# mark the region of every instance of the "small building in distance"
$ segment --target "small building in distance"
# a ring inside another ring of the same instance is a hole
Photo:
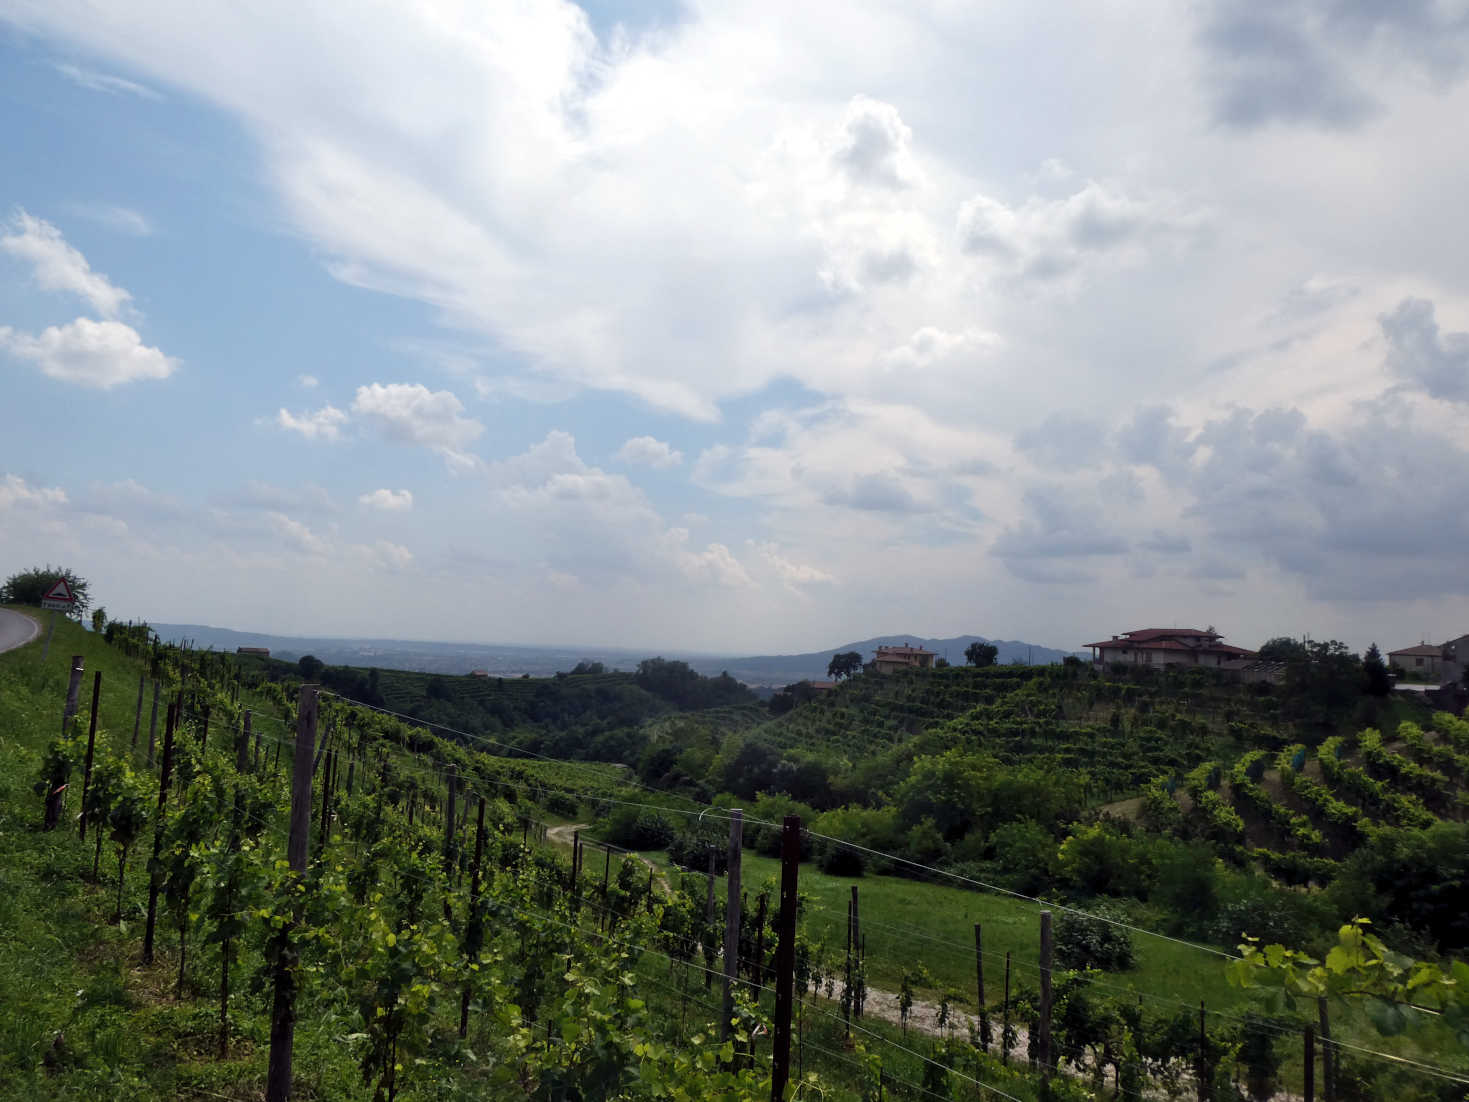
[[[1445,653],[1453,644],[1438,645],[1421,643],[1421,644],[1389,652],[1387,656],[1389,665],[1401,669],[1406,675],[1437,684],[1445,671]]]
[[[873,668],[877,673],[885,674],[904,669],[917,668],[923,669],[932,668],[937,654],[920,647],[914,647],[907,645],[880,645],[874,653]]]
[[[490,671],[483,669],[475,669],[471,671],[469,676],[473,677],[486,678],[490,677]]]
[[[270,658],[270,652],[268,648],[250,647],[242,647],[237,648],[236,655],[247,656],[252,656],[266,658]]]
[[[1110,639],[1085,645],[1092,650],[1094,667],[1102,669],[1116,663],[1152,668],[1183,666],[1240,671],[1258,659],[1256,652],[1222,643],[1223,636],[1211,628],[1203,630],[1183,628],[1159,628],[1139,629],[1115,635]]]
[[[824,695],[834,691],[837,686],[837,682],[828,680],[813,680],[806,683],[814,695]]]

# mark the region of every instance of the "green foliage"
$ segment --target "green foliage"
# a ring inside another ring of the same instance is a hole
[[[1092,968],[1113,972],[1131,970],[1136,964],[1136,955],[1130,932],[1108,920],[1121,918],[1119,913],[1100,906],[1087,915],[1071,911],[1062,912],[1056,923],[1054,948],[1057,962],[1065,968],[1081,970]]]
[[[1240,958],[1225,967],[1230,983],[1243,987],[1259,987],[1275,991],[1287,1007],[1294,1008],[1297,999],[1315,1000],[1325,998],[1363,1006],[1371,1023],[1386,1037],[1423,1024],[1426,1014],[1437,1016],[1457,1034],[1460,1045],[1469,1050],[1469,965],[1457,961],[1446,967],[1426,961],[1417,961],[1391,950],[1369,930],[1370,921],[1359,917],[1339,928],[1336,941],[1321,961],[1306,953],[1277,944],[1262,947],[1257,939],[1248,938],[1239,946]]]
[[[0,604],[13,604],[39,606],[44,596],[60,578],[65,578],[71,587],[74,603],[68,615],[80,622],[90,606],[89,583],[69,568],[48,566],[35,567],[12,574],[0,586]]]
[[[1368,695],[1381,698],[1387,696],[1392,690],[1393,681],[1375,641],[1369,647],[1363,658],[1362,666],[1364,677],[1363,691]]]
[[[982,668],[993,666],[997,660],[998,649],[995,645],[976,641],[970,644],[965,651],[966,662],[975,667]]]
[[[835,680],[843,680],[857,675],[862,672],[863,662],[862,655],[856,651],[834,654],[828,665],[827,676]]]
[[[1154,874],[1151,849],[1141,840],[1120,831],[1113,824],[1097,823],[1075,830],[1061,845],[1057,854],[1057,868],[1063,878],[1078,891],[1087,895],[1109,895],[1145,898],[1150,889]]]
[[[1342,912],[1374,913],[1382,919],[1426,934],[1444,953],[1469,951],[1469,913],[1463,903],[1469,896],[1469,824],[1440,822],[1424,829],[1383,829],[1377,831],[1345,861],[1330,893]]]
[[[599,835],[616,846],[636,850],[654,850],[667,848],[676,834],[676,827],[670,816],[650,809],[628,806],[613,806],[607,815],[598,822]]]

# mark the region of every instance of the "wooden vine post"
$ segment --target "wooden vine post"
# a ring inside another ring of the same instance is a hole
[[[81,811],[79,819],[79,838],[85,841],[87,820],[86,804],[93,765],[95,740],[102,679],[102,673],[99,669],[94,676],[94,684],[91,702],[89,732],[84,764],[84,772],[81,799]]]
[[[1313,1026],[1307,1025],[1304,1031],[1304,1052],[1303,1057],[1304,1077],[1303,1102],[1314,1102],[1315,1066],[1315,1036]]]
[[[292,1058],[298,981],[296,952],[291,944],[291,935],[302,913],[298,892],[307,867],[312,799],[312,769],[316,735],[319,686],[302,685],[298,696],[296,741],[292,783],[292,796],[287,856],[291,874],[284,881],[292,914],[274,938],[274,993],[270,1031],[270,1047],[266,1086],[266,1102],[288,1102],[292,1081]]]
[[[146,678],[146,673],[140,673],[135,711],[135,721],[130,746],[132,750],[136,750],[140,732],[142,710]]]
[[[1322,996],[1318,1001],[1319,1032],[1321,1043],[1322,1096],[1325,1102],[1336,1102],[1335,1082],[1336,1060],[1332,1045],[1327,1000]]]
[[[773,1029],[772,1102],[783,1102],[786,1088],[789,1079],[795,956],[796,918],[801,821],[799,816],[789,815],[784,817],[782,831],[782,870],[776,963],[775,1015]]]
[[[466,925],[465,944],[466,954],[471,965],[475,964],[483,939],[483,910],[480,896],[481,870],[485,839],[485,800],[481,797],[478,801],[475,848],[471,871],[471,880],[469,898],[469,913]],[[472,983],[467,978],[461,996],[459,1035],[462,1040],[467,1037]],[[349,764],[349,784],[351,772]]]
[[[149,864],[149,893],[142,960],[145,965],[153,964],[158,896],[162,886],[163,875],[159,860],[165,829],[165,808],[171,774],[175,716],[174,707],[170,704],[167,709],[157,808],[155,818],[155,833],[152,854]]]
[[[724,939],[722,1006],[720,1037],[721,1043],[729,1039],[734,1011],[734,986],[738,976],[739,948],[739,937],[741,921],[741,899],[740,892],[742,845],[742,809],[732,809],[728,847],[726,921]]]
[[[74,655],[71,660],[71,667],[61,727],[63,738],[67,735],[71,722],[77,711],[79,703],[80,684],[84,673],[84,655]]]
[[[1049,909],[1040,913],[1040,992],[1038,1054],[1042,1069],[1042,1081],[1048,1081],[1052,1072],[1051,1050],[1052,972],[1052,917]]]
[[[974,923],[974,930],[976,970],[977,978],[977,1002],[981,1047],[984,1052],[988,1053],[991,1038],[985,990],[982,942],[982,924]]]
[[[245,709],[243,716],[243,721],[236,748],[236,767],[239,774],[247,774],[250,770],[250,747],[251,741],[253,712],[249,709]]]
[[[148,741],[147,764],[150,772],[154,766],[155,760],[155,742],[157,726],[160,691],[160,682],[154,679]]]

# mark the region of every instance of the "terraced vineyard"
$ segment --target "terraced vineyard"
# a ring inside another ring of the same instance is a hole
[[[1164,675],[1147,684],[1096,679],[1073,667],[1000,667],[982,670],[958,667],[854,679],[830,694],[752,730],[749,736],[849,764],[897,750],[921,736],[924,752],[952,747],[989,753],[1007,763],[1040,757],[1060,768],[1086,771],[1098,797],[1134,791],[1161,772],[1180,773],[1205,758],[1236,755],[1245,745],[1288,741],[1276,718],[1276,700],[1234,687],[1181,676]]]
[[[1332,736],[1313,752],[1297,743],[1272,754],[1258,749],[1241,756],[1226,775],[1215,761],[1196,767],[1176,791],[1192,832],[1235,848],[1282,878],[1299,882],[1328,882],[1337,874],[1341,861],[1384,829],[1426,829],[1442,821],[1463,822],[1469,817],[1469,721],[1439,711],[1427,731],[1409,720],[1399,724],[1391,740],[1370,727],[1351,738]]]

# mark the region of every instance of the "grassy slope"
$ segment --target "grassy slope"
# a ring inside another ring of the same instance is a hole
[[[172,989],[178,964],[172,934],[161,922],[157,964],[145,970],[137,960],[146,891],[146,857],[139,851],[130,856],[122,928],[109,924],[115,889],[115,850],[104,844],[102,883],[90,884],[91,846],[77,843],[75,829],[76,798],[69,799],[62,829],[42,834],[40,800],[31,790],[46,744],[59,730],[70,656],[82,653],[86,670],[80,708],[87,715],[94,671],[104,672],[99,709],[99,745],[125,749],[131,739],[140,663],[127,658],[75,623],[60,622],[45,666],[41,662],[42,639],[0,656],[0,774],[0,1096],[7,1099],[60,1098],[136,1099],[258,1096],[264,1073],[269,1022],[251,999],[237,997],[230,1008],[235,1035],[229,1060],[212,1058],[218,1006],[207,994],[175,1000]],[[297,1076],[322,1094],[340,1098],[356,1093],[360,1076],[336,1039],[344,1024],[312,1014],[309,1004],[302,1008],[296,1047]],[[151,696],[145,699],[140,742],[146,743]],[[37,1068],[37,1060],[49,1051],[55,1072]],[[209,968],[208,951],[190,954]]]

